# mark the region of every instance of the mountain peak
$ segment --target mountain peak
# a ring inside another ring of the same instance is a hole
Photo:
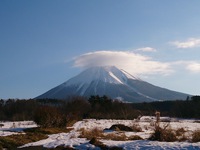
[[[114,66],[97,66],[88,68],[76,76],[72,78],[60,85],[52,89],[36,98],[47,98],[64,99],[70,96],[84,96],[88,97],[92,95],[99,95],[101,96],[106,95],[114,99],[117,97],[120,97],[127,101],[134,102],[152,101],[159,100],[167,100],[184,99],[189,95],[187,94],[181,93],[158,87],[144,81],[130,74],[124,70],[121,70]]]
[[[134,77],[123,70],[121,70],[114,66],[94,66],[96,67],[91,67],[85,70],[81,73],[75,77],[65,83],[66,85],[75,84],[89,84],[94,81],[100,81],[108,83],[117,84],[126,84],[126,83],[128,79],[132,79],[136,80],[138,79]]]

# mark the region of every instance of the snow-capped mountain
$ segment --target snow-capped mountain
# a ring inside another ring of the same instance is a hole
[[[133,76],[125,71],[117,68],[113,66],[105,67],[100,66],[98,67],[92,67],[82,72],[78,75],[72,78],[60,85],[56,87],[37,97],[37,99],[42,98],[47,98],[64,99],[70,96],[84,96],[88,97],[92,95],[97,95],[101,96],[106,95],[114,99],[119,98],[131,102],[140,102],[149,101],[164,100],[168,100],[185,99],[189,95],[182,93],[173,91],[156,86],[153,85]]]

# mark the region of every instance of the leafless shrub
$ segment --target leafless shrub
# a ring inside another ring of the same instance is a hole
[[[158,141],[162,141],[173,142],[178,140],[176,136],[175,130],[174,132],[171,128],[168,128],[169,124],[167,124],[162,128],[158,125],[155,126],[154,133],[153,132],[149,139],[152,140]]]

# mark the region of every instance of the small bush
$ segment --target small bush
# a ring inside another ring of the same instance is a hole
[[[45,127],[43,128],[50,127],[66,127],[66,117],[58,108],[51,106],[42,106],[38,108],[34,116],[34,121],[39,125],[41,126],[39,127]]]
[[[200,142],[200,130],[197,130],[193,132],[192,137],[192,142]]]
[[[176,136],[176,133],[171,129],[167,129],[166,127],[164,128],[159,127],[161,126],[156,126],[154,132],[149,139],[152,140],[156,141],[160,141],[173,142],[178,140]]]

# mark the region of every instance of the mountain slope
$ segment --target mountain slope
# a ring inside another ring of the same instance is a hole
[[[93,67],[86,70],[81,73],[73,78],[39,96],[36,98],[49,98],[64,99],[70,96],[76,96],[76,95],[88,97],[92,95],[99,95],[101,96],[106,95],[112,98],[116,98],[119,97],[125,100],[125,101],[134,102],[152,101],[159,100],[166,100],[185,99],[189,95],[182,93],[173,91],[155,86],[140,79],[135,77],[123,70],[120,70],[113,66],[111,67]]]

